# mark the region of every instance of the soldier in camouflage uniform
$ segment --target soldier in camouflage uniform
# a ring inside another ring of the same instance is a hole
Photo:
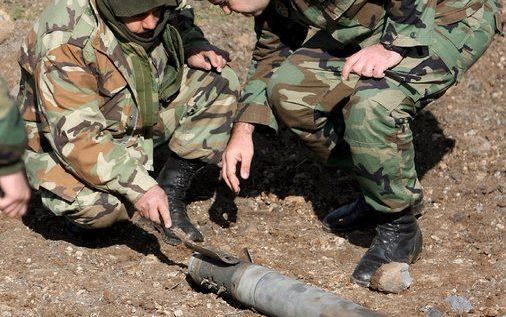
[[[30,196],[30,190],[26,181],[24,170],[24,166],[21,158],[26,142],[26,136],[22,119],[14,103],[9,96],[6,82],[0,76],[0,214],[4,214],[10,217],[19,217],[25,214]]]
[[[28,146],[25,157],[29,182],[36,189],[40,190],[43,204],[57,215],[63,215],[71,231],[104,228],[120,220],[129,219],[136,210],[154,222],[165,224],[166,241],[173,245],[181,242],[168,227],[180,227],[192,240],[202,241],[203,237],[188,218],[183,198],[196,171],[207,163],[218,163],[227,143],[237,108],[238,82],[236,75],[226,64],[226,54],[211,46],[193,23],[193,12],[185,2],[180,0],[148,0],[140,2],[129,0],[84,0],[72,1],[56,0],[45,9],[22,48],[19,61],[22,73],[21,85],[18,102],[27,126]],[[172,152],[157,179],[153,179],[153,151],[156,146],[168,146]]]
[[[224,154],[222,175],[232,189],[239,191],[239,181],[235,174],[237,162],[241,163],[241,178],[247,178],[253,150],[251,139],[254,125],[262,125],[277,129],[277,120],[281,121],[323,160],[335,164],[352,172],[361,186],[363,197],[330,213],[324,220],[324,229],[334,232],[348,231],[368,225],[376,225],[377,236],[353,273],[352,281],[368,287],[371,276],[382,264],[393,261],[412,263],[417,259],[422,247],[422,236],[416,220],[417,206],[422,202],[422,187],[418,179],[414,164],[413,135],[409,125],[417,112],[431,101],[439,97],[451,86],[460,80],[463,73],[485,52],[500,24],[495,0],[410,0],[392,0],[383,2],[360,0],[209,0],[221,6],[225,12],[235,11],[256,16],[255,27],[258,39],[248,82],[243,92],[239,113],[228,147]],[[315,28],[317,32],[305,41],[309,27]]]

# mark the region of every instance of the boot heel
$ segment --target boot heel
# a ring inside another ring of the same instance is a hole
[[[418,229],[417,235],[415,238],[415,243],[413,253],[413,258],[410,263],[411,264],[417,262],[421,257],[421,252],[423,248],[423,235],[420,229]]]

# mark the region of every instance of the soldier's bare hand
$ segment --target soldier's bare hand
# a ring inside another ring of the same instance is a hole
[[[0,212],[10,217],[14,218],[23,216],[26,212],[31,193],[30,189],[27,183],[25,175],[23,171],[20,171],[9,175],[0,176],[0,188],[3,193],[0,197]]]
[[[238,164],[240,163],[240,175],[242,179],[249,179],[250,168],[254,152],[254,147],[252,139],[252,135],[255,127],[251,124],[243,122],[239,122],[234,125],[231,137],[222,157],[222,169],[221,174],[228,187],[236,193],[240,192],[240,182],[236,173]]]
[[[385,70],[393,67],[400,63],[403,58],[401,54],[387,49],[381,44],[377,44],[364,48],[358,52],[347,58],[342,71],[342,79],[347,80],[351,71],[361,76],[367,77],[382,78],[385,76]]]
[[[188,65],[193,68],[209,71],[214,68],[219,74],[230,60],[228,52],[222,50],[216,47],[212,46],[204,46],[206,47],[194,49],[190,54],[187,60]]]
[[[231,12],[235,12],[243,14],[247,16],[256,16],[262,13],[269,4],[270,0],[254,0],[256,1],[248,0],[210,0],[208,1],[216,5],[219,5],[226,14],[230,14]]]
[[[150,189],[135,203],[135,207],[140,214],[144,217],[156,223],[160,224],[161,222],[160,217],[163,221],[163,223],[168,229],[172,225],[170,216],[169,212],[168,199],[164,190],[159,186],[155,186]]]

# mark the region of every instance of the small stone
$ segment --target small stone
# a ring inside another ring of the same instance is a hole
[[[173,313],[175,317],[182,317],[183,315],[183,311],[179,309],[173,312]]]
[[[443,316],[442,312],[435,308],[431,307],[425,311],[425,313],[426,317],[441,317]]]
[[[457,313],[460,314],[468,313],[473,308],[471,303],[465,297],[453,295],[450,295],[444,299],[444,301],[450,304],[452,310]]]
[[[489,152],[492,148],[492,144],[484,137],[478,135],[477,136],[475,130],[470,130],[474,132],[474,133],[466,135],[465,139],[468,144],[469,150],[472,153],[478,156],[480,156],[484,153],[485,153]]]
[[[2,43],[9,38],[11,34],[14,30],[14,23],[11,19],[9,15],[4,10],[0,8],[0,43]]]
[[[12,313],[8,311],[3,311],[1,315],[1,317],[11,317],[12,315]]]
[[[300,196],[287,196],[284,201],[285,201],[286,204],[293,205],[300,205],[305,204],[306,201],[305,201],[304,197]]]
[[[142,260],[141,261],[142,264],[147,265],[151,265],[159,263],[159,259],[154,255],[153,254],[149,254]]]
[[[432,235],[430,236],[432,240],[435,240],[433,241],[439,244],[440,243],[442,243],[442,239],[435,235]]]
[[[480,82],[471,79],[470,78],[469,83],[467,86],[469,90],[475,93],[479,93],[484,89],[481,86]]]
[[[382,265],[371,278],[371,288],[382,292],[389,293],[399,293],[409,288],[413,281],[409,273],[409,265],[405,263],[393,262]]]
[[[499,312],[497,308],[493,307],[489,307],[484,310],[483,313],[484,316],[488,316],[492,317],[499,316],[500,313]]]

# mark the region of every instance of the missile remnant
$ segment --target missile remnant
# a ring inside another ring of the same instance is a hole
[[[206,255],[199,253],[194,253],[190,259],[188,268],[191,278],[198,284],[220,295],[226,295],[269,316],[278,317],[361,317],[384,316],[378,313],[330,293],[285,276],[275,271],[259,265],[237,259],[229,255],[224,258],[228,261],[222,261],[223,255],[205,251]]]

